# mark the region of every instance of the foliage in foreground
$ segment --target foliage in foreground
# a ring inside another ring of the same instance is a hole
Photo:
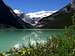
[[[1,51],[0,56],[75,56],[75,36],[73,31],[71,30],[65,29],[64,36],[58,35],[59,36],[53,35],[51,39],[47,39],[49,40],[45,43],[43,44],[40,43],[39,45],[37,42],[35,47],[33,46],[31,46],[28,48],[25,47],[21,48],[18,50],[14,48],[13,48],[6,52],[2,52]]]
[[[66,26],[65,29],[64,36],[58,35],[53,35],[51,39],[50,37],[47,42],[43,44],[40,43],[39,45],[37,42],[35,47],[30,45],[30,48],[26,48],[26,47],[21,48],[18,50],[14,48],[13,48],[6,52],[2,52],[1,51],[0,56],[75,56],[75,34],[74,36],[75,33],[73,29],[75,29],[75,13],[73,16],[73,25],[68,28]]]

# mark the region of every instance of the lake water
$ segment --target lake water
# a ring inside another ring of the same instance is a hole
[[[47,41],[48,38],[52,36],[51,35],[55,34],[59,34],[63,33],[63,30],[49,30],[51,29],[43,30],[45,29],[41,30],[40,29],[34,30],[36,29],[32,30],[31,29],[29,30],[1,30],[0,33],[0,50],[3,50],[4,51],[9,49],[19,44],[25,44],[23,45],[28,46],[29,43],[34,44],[36,43],[34,42],[39,42],[40,43],[41,42],[42,43],[46,41]]]

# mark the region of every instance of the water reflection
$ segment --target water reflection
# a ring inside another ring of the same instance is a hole
[[[36,42],[41,43],[45,42],[47,38],[46,36],[45,38],[43,37],[44,35],[42,31],[40,30],[41,31],[37,30],[32,30],[30,31],[24,31],[26,32],[30,32],[26,34],[25,35],[22,40],[23,40],[23,45],[24,43],[26,47],[27,46],[29,45],[27,44],[36,45]],[[43,35],[42,35],[42,34],[43,34]]]
[[[7,50],[13,47],[19,48],[23,45],[28,47],[29,44],[34,45],[36,45],[36,42],[41,43],[42,43],[46,42],[49,37],[51,37],[51,35],[58,32],[59,35],[61,31],[62,34],[63,30],[13,30],[11,31],[0,31],[0,50]]]

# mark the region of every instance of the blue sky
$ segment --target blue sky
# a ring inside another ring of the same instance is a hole
[[[45,10],[49,10],[53,11],[54,10],[58,10],[70,2],[70,0],[5,0],[3,1],[13,9],[19,9],[24,12],[27,13],[31,12],[35,12]]]

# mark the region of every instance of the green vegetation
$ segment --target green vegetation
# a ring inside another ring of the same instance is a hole
[[[73,13],[72,19],[73,25],[69,26],[70,29],[74,29],[75,31],[75,13]]]
[[[58,35],[53,35],[51,39],[49,37],[48,41],[43,44],[40,43],[39,45],[37,42],[35,47],[30,45],[30,47],[29,48],[25,47],[21,48],[18,50],[14,48],[13,48],[6,52],[2,52],[1,51],[0,56],[6,56],[4,55],[11,56],[75,56],[75,37],[74,33],[75,33],[73,30],[66,27],[65,26],[64,36]]]
[[[28,48],[24,47],[18,50],[14,48],[11,49],[7,52],[2,52],[1,51],[0,56],[6,56],[4,55],[11,56],[75,56],[75,36],[73,30],[68,30],[70,29],[65,28],[64,36],[63,37],[60,35],[56,35],[58,36],[54,35],[53,34],[52,39],[48,39],[48,40],[46,43],[42,44],[38,44],[37,42],[35,47],[30,45],[30,47]]]
[[[11,56],[75,56],[75,34],[74,36],[75,32],[74,33],[75,25],[75,19],[74,21],[75,17],[75,14],[73,14],[73,25],[69,27],[65,27],[64,36],[58,35],[53,35],[51,39],[49,38],[47,42],[43,44],[40,43],[39,45],[37,42],[35,47],[30,45],[30,47],[29,48],[25,47],[21,48],[18,50],[14,48],[13,48],[6,52],[2,52],[1,51],[0,56],[6,56],[4,55]]]

